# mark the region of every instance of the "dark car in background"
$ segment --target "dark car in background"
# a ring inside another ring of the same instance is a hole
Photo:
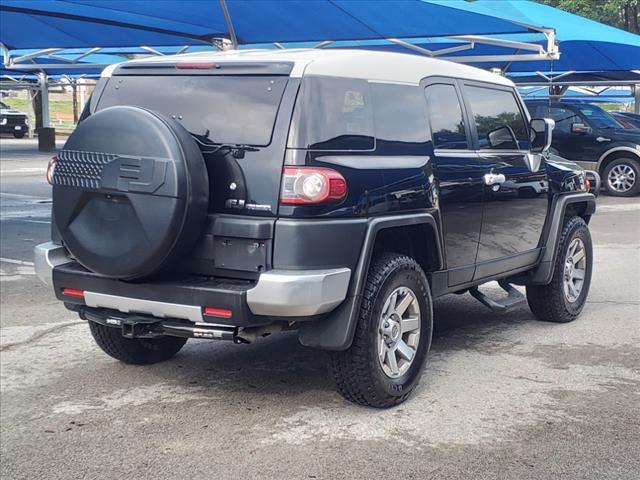
[[[611,115],[599,106],[586,103],[574,103],[555,101],[526,101],[527,107],[533,117],[552,118],[556,124],[554,131],[552,147],[560,156],[577,163],[585,168],[599,171],[608,194],[616,196],[634,196],[640,194],[640,130],[627,129]]]
[[[627,129],[640,129],[640,115],[627,112],[619,112],[609,112],[613,117]]]
[[[18,138],[23,138],[29,132],[29,122],[28,115],[24,113],[14,109],[2,102],[0,102],[0,133],[9,133]]]

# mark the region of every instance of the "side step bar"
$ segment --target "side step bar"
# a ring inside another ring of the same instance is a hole
[[[120,328],[123,336],[127,338],[158,338],[166,335],[178,337],[223,340],[230,340],[236,343],[248,343],[238,336],[238,327],[215,325],[203,323],[196,323],[185,320],[173,320],[125,314],[111,310],[82,308],[79,312],[80,317],[85,320],[92,321],[108,327]]]
[[[477,286],[469,289],[469,293],[481,303],[493,311],[500,313],[505,313],[514,308],[520,305],[526,301],[526,297],[514,287],[503,279],[497,282],[501,288],[508,294],[508,297],[499,301],[493,300],[480,291]]]

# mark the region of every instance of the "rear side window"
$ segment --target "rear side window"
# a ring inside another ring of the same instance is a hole
[[[265,146],[270,143],[277,113],[288,78],[284,76],[197,76],[177,75],[175,76],[120,76],[112,77],[106,87],[97,106],[98,110],[117,105],[126,105],[144,107],[180,121],[190,133],[207,137],[213,143]]]
[[[469,101],[477,131],[480,149],[526,149],[529,145],[529,138],[524,118],[513,93],[509,91],[466,85],[465,90]]]
[[[449,84],[435,84],[427,87],[425,91],[427,102],[434,147],[436,149],[468,149],[468,144],[462,110],[456,90],[454,86]]]
[[[375,149],[372,96],[370,85],[366,80],[325,77],[305,77],[300,88],[292,121],[292,128],[289,138],[289,147],[294,148],[325,151],[366,151]]]
[[[421,89],[416,86],[371,83],[374,101],[374,117],[376,140],[376,150],[382,155],[388,147],[391,153],[396,153],[398,148],[402,149],[403,153],[416,154],[421,154],[428,139],[428,134],[425,104]]]

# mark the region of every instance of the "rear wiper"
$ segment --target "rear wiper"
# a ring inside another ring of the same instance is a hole
[[[203,153],[214,154],[223,151],[223,150],[228,151],[236,158],[244,158],[245,152],[252,152],[259,151],[259,148],[243,144],[217,143],[212,141],[209,136],[209,129],[203,134],[198,134],[191,132],[190,133],[195,140],[203,147],[212,148],[206,150],[202,149]]]

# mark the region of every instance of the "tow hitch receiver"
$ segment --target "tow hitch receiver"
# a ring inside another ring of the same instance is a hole
[[[477,287],[470,288],[469,293],[481,303],[490,309],[498,313],[505,313],[526,301],[526,297],[514,287],[506,281],[500,280],[498,284],[508,295],[505,299],[499,300],[493,300],[480,291]]]
[[[91,309],[85,308],[80,311],[81,318],[114,328],[120,328],[123,336],[127,338],[155,338],[168,335],[177,337],[227,340],[231,340],[237,343],[244,343],[237,335],[238,331],[237,327],[200,323],[196,323],[186,320],[159,319],[152,317],[133,315],[128,315],[104,309]]]

